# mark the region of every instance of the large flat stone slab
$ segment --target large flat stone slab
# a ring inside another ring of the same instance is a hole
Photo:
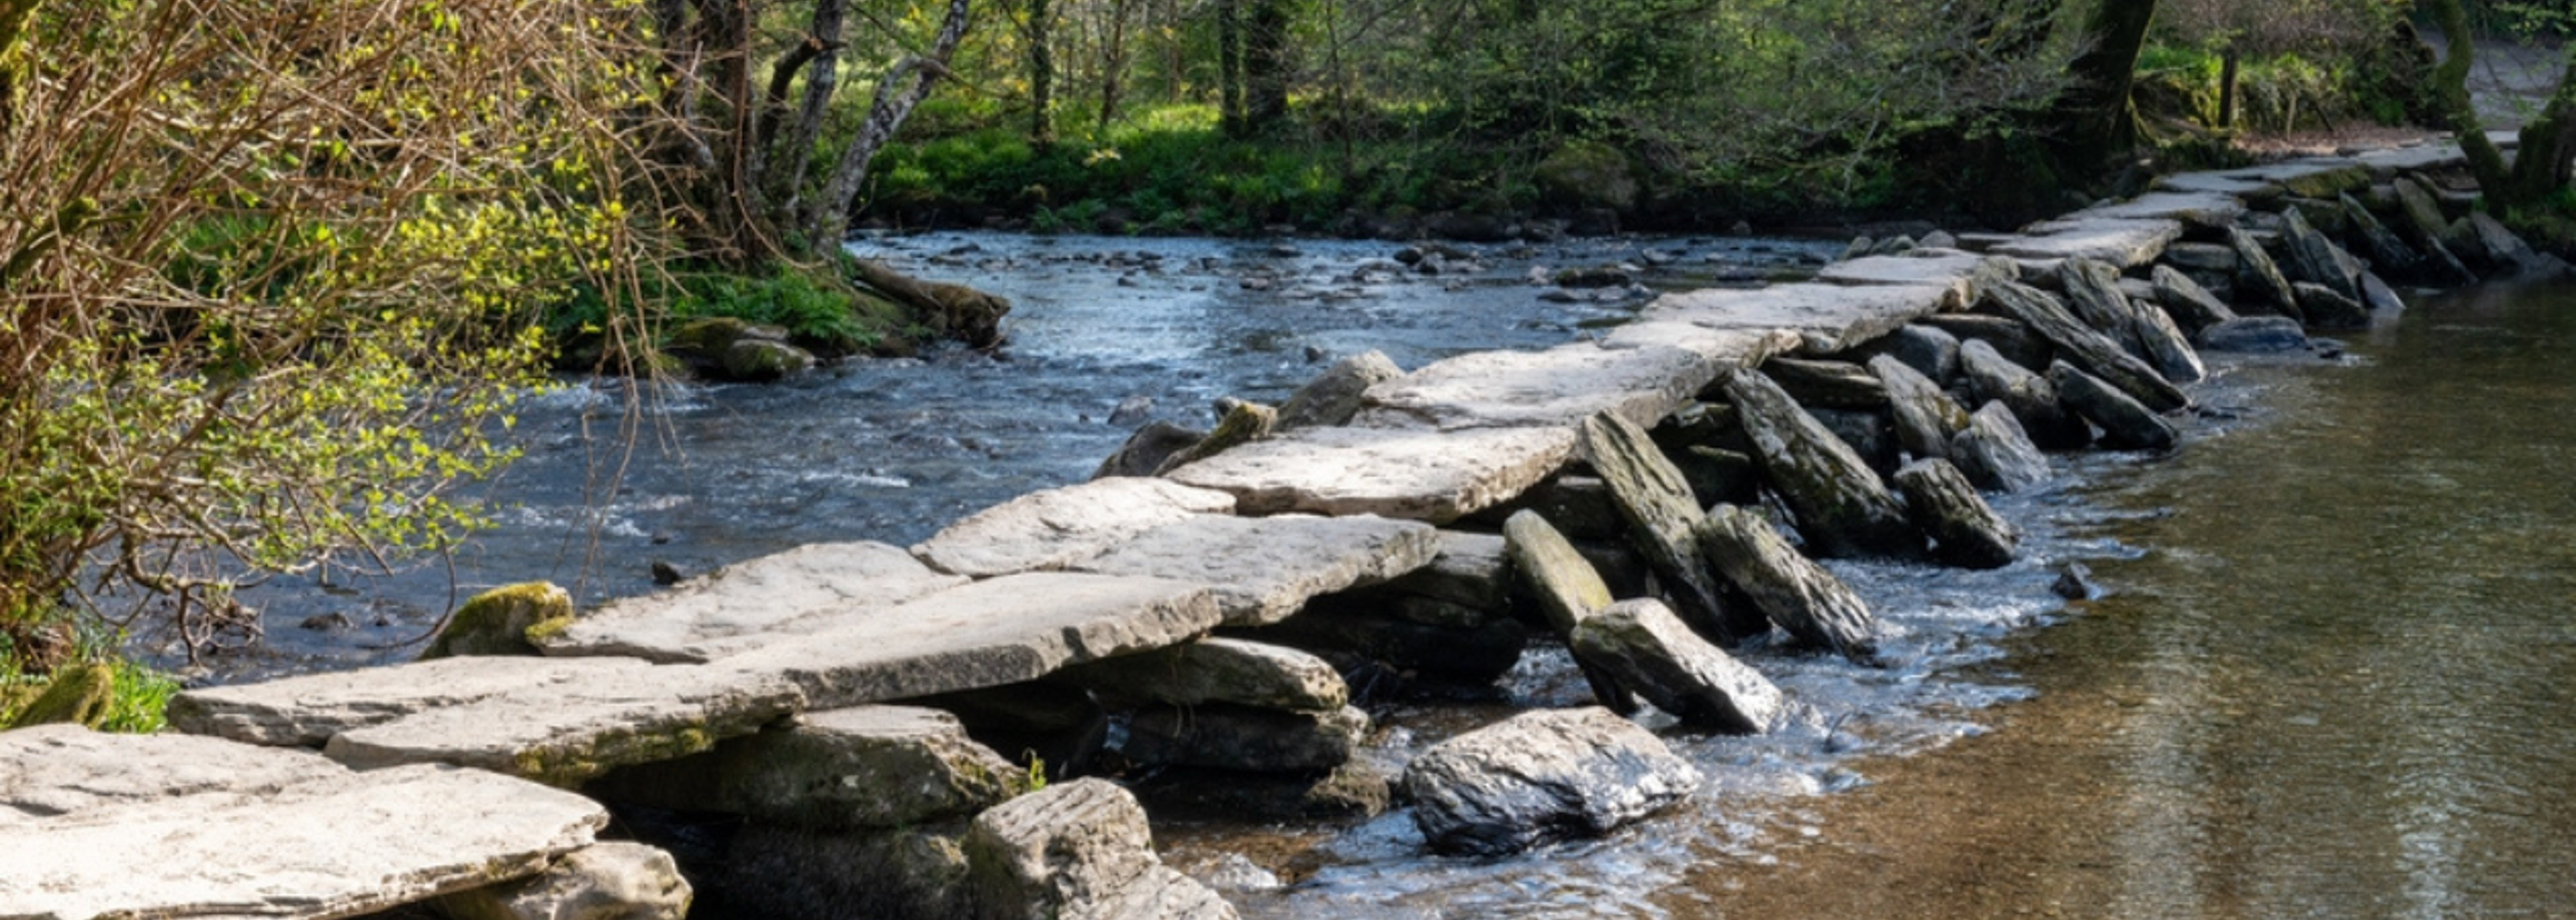
[[[599,805],[575,795],[485,772],[429,765],[306,780],[273,795],[249,797],[226,793],[183,796],[144,805],[98,809],[0,828],[0,917],[84,920],[96,917],[346,917],[535,874],[560,857],[590,845],[609,817]]]
[[[147,736],[96,732],[75,724],[57,724],[0,732],[0,833],[13,826],[106,808],[149,804],[177,797],[222,794],[258,796],[345,775],[348,769],[313,752],[247,745],[213,738],[173,734]]]
[[[2071,219],[2146,220],[2166,219],[2210,227],[2226,227],[2246,210],[2245,203],[2234,194],[2216,191],[2169,191],[2150,192],[2128,201],[2087,208],[2070,215]]]
[[[2154,181],[2154,188],[2164,191],[2183,193],[2202,193],[2242,195],[2264,192],[2272,187],[2270,183],[2261,179],[2237,176],[2225,171],[2213,171],[2174,174],[2160,177]]]
[[[354,768],[373,769],[399,764],[442,763],[469,766],[562,786],[574,786],[618,767],[673,759],[708,750],[719,741],[748,734],[806,708],[798,686],[779,674],[707,665],[650,665],[569,683],[526,689],[458,706],[433,709],[333,735],[323,753]]]
[[[2073,258],[2089,258],[2125,268],[2151,263],[2162,254],[2165,247],[2181,237],[2182,223],[2166,219],[2074,218],[2031,225],[2020,239],[1995,246],[1994,254],[2027,260],[2055,260]]]
[[[1033,573],[989,579],[897,606],[867,621],[730,658],[720,665],[784,678],[802,691],[811,709],[829,709],[1028,682],[1070,665],[1176,645],[1202,636],[1224,620],[1212,589],[1202,584],[1155,578],[1074,573]]]
[[[807,714],[796,721],[725,742],[706,754],[614,771],[585,787],[584,791],[613,801],[677,810],[742,814],[766,824],[822,830],[917,827],[975,814],[1026,790],[1027,774],[998,753],[971,739],[957,717],[941,710],[906,706],[862,706]]]
[[[1614,350],[1633,349],[1681,348],[1699,354],[1719,377],[1733,369],[1757,366],[1773,357],[1794,352],[1802,346],[1804,340],[1792,330],[1711,328],[1683,321],[1661,320],[1642,320],[1624,324],[1612,330],[1598,342],[1601,348]]]
[[[911,549],[918,558],[939,571],[979,578],[1060,568],[1152,528],[1198,515],[1232,513],[1236,501],[1226,494],[1187,487],[1165,479],[1119,477],[1032,493],[964,518]],[[1201,461],[1183,469],[1195,469],[1211,461]]]
[[[1561,468],[1571,456],[1575,435],[1569,427],[1475,429],[1447,432],[1394,429],[1340,428],[1309,429],[1246,446],[1174,472],[1171,477],[1185,484],[1232,493],[1245,514],[1300,512],[1337,516],[1369,514],[1442,524],[1513,498]]]
[[[1717,370],[1697,351],[1671,346],[1606,349],[1589,342],[1576,342],[1537,352],[1478,352],[1438,361],[1407,376],[1369,387],[1353,424],[1361,427],[1455,429],[1571,425],[1599,412],[1611,412],[1647,427],[1713,380]]]
[[[580,617],[569,627],[535,643],[548,656],[632,656],[658,662],[703,662],[765,644],[783,636],[806,635],[901,602],[963,584],[968,578],[935,572],[902,548],[871,542],[810,545],[731,565],[662,593],[617,602]]]
[[[1429,524],[1364,515],[1338,518],[1294,515],[1254,518],[1207,515],[1164,525],[1123,542],[1092,558],[1071,564],[1069,570],[1111,575],[1156,577],[1211,586],[1227,626],[1254,626],[1278,623],[1301,609],[1312,596],[1381,583],[1428,565],[1440,551],[1440,532]]]
[[[189,691],[174,697],[166,712],[174,730],[254,744],[319,747],[335,734],[440,708],[460,706],[511,693],[590,684],[653,667],[644,661],[617,658],[561,659],[468,656]]]
[[[1640,312],[1638,323],[1678,322],[1715,330],[1732,330],[1766,334],[1784,331],[1800,335],[1808,352],[1833,353],[1889,333],[1915,319],[1938,311],[1956,291],[1946,284],[1906,285],[1850,285],[1803,283],[1752,289],[1714,289],[1663,295]]]
[[[1827,265],[1818,271],[1815,280],[1838,285],[1937,286],[1949,290],[1944,309],[1963,310],[1976,300],[1977,282],[1984,256],[1966,251],[1934,249],[1909,251],[1905,254],[1857,258]]]

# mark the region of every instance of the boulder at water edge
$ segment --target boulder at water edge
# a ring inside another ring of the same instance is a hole
[[[537,655],[539,650],[529,639],[530,630],[542,627],[559,628],[569,625],[573,615],[572,601],[566,590],[547,582],[531,582],[493,589],[478,595],[459,607],[420,656],[424,660],[456,656]]]
[[[1991,401],[1972,414],[1970,425],[1953,440],[1949,456],[1968,479],[1981,489],[2011,493],[2038,487],[2050,479],[2051,472],[2046,459],[2032,443],[2018,421],[2003,403]]]
[[[1414,807],[1413,818],[1433,849],[1447,853],[1485,855],[1513,853],[1551,839],[1599,836],[1685,798],[1702,784],[1699,772],[1648,731],[1602,708],[1531,711],[1435,745],[1410,763],[1401,782]]]
[[[1054,785],[1010,801],[977,817],[961,843],[968,865],[967,886],[975,920],[1230,920],[1238,915],[1222,898],[1165,865],[1155,856],[1145,811],[1126,790],[1100,779],[1083,779]]]
[[[1936,459],[1911,463],[1896,475],[1918,524],[1934,536],[1936,556],[1946,562],[1966,568],[1989,569],[2008,565],[2014,558],[2019,532],[1980,498],[1968,481],[1953,465]]]
[[[2172,426],[2122,390],[2061,360],[2052,364],[2047,377],[2068,404],[2080,415],[2102,429],[2101,444],[2112,449],[2164,450],[2173,446],[2178,436]]]
[[[2243,301],[2261,305],[2265,311],[2302,320],[2303,314],[2294,292],[2279,266],[2258,241],[2241,229],[2229,228],[2229,240],[2239,258],[2236,280],[2236,287]]]
[[[1615,603],[1575,628],[1568,643],[1579,662],[1610,674],[1655,705],[1687,722],[1734,734],[1758,734],[1767,731],[1778,719],[1782,706],[1781,692],[1766,678],[1692,632],[1663,604],[1650,598]]]
[[[1296,392],[1280,407],[1276,423],[1277,430],[1286,431],[1308,427],[1346,425],[1363,406],[1363,394],[1369,387],[1403,376],[1403,371],[1381,352],[1372,351],[1344,358]]]
[[[2202,331],[2200,338],[2201,347],[2206,351],[2248,353],[2279,353],[2299,350],[2307,345],[2307,338],[2301,325],[2288,317],[2274,316],[2254,316],[2225,321]]]
[[[1773,622],[1804,644],[1830,649],[1859,664],[1875,663],[1877,624],[1866,603],[1836,576],[1803,556],[1758,515],[1734,506],[1717,506],[1693,529],[1708,557]]]
[[[1137,429],[1122,446],[1096,468],[1091,478],[1096,479],[1115,477],[1149,477],[1174,455],[1199,443],[1208,436],[1208,432],[1188,428],[1165,421],[1153,421]]]
[[[1983,402],[2000,402],[2010,410],[2034,445],[2047,450],[2076,450],[2091,444],[2091,428],[2063,404],[2055,386],[2023,365],[2006,358],[1982,341],[1971,341],[1962,347],[1962,367],[1972,397]]]
[[[694,893],[668,852],[629,841],[601,842],[567,855],[534,878],[443,896],[436,901],[439,911],[452,920],[682,920],[687,914]]]
[[[1887,389],[1899,443],[1914,457],[1946,457],[1950,439],[1967,426],[1969,414],[1934,381],[1892,357],[1883,355],[1871,359],[1869,367]]]
[[[1820,556],[1913,556],[1921,551],[1921,538],[1905,520],[1902,506],[1862,459],[1764,375],[1740,369],[1730,374],[1725,388],[1741,414],[1758,458],[1774,487],[1796,517],[1800,533]]]
[[[1505,524],[1506,549],[1514,568],[1546,620],[1561,638],[1569,639],[1583,623],[1614,602],[1614,596],[1593,565],[1539,513],[1526,510],[1514,514]],[[1597,702],[1625,715],[1637,709],[1635,699],[1613,672],[1577,658]]]
[[[2141,303],[2136,306],[2133,318],[2135,338],[2140,344],[2143,357],[2167,380],[2178,384],[2197,382],[2206,378],[2207,370],[2183,332],[2163,309],[2155,305]]]
[[[2307,315],[2309,325],[2322,329],[2355,329],[2367,327],[2369,322],[2369,308],[2359,301],[2327,287],[2306,282],[2295,282],[2294,289],[2298,292]]]
[[[2213,325],[2236,318],[2235,312],[2189,276],[2169,266],[2159,265],[2153,271],[2153,283],[2157,300],[2177,326],[2191,336]]]
[[[1686,620],[1705,634],[1731,643],[1744,637],[1753,624],[1730,613],[1720,596],[1721,581],[1702,559],[1691,530],[1702,509],[1679,470],[1672,465],[1646,433],[1615,414],[1604,412],[1584,420],[1581,441],[1584,454],[1606,483],[1628,528],[1628,537],[1652,567]]]

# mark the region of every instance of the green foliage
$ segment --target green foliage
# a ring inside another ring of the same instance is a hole
[[[848,284],[790,266],[750,277],[724,272],[685,272],[676,276],[667,300],[669,315],[675,323],[695,319],[723,317],[785,328],[797,343],[828,354],[846,354],[866,351],[885,340],[888,331],[853,308],[858,295]]]

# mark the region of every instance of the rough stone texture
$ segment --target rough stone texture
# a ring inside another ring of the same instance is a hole
[[[1403,377],[1403,371],[1381,352],[1374,350],[1342,359],[1292,395],[1279,409],[1275,430],[1283,432],[1300,428],[1347,425],[1363,406],[1362,394],[1371,387]]]
[[[1645,432],[1617,417],[1604,414],[1583,422],[1582,437],[1584,454],[1609,487],[1621,516],[1629,523],[1628,539],[1646,559],[1683,615],[1693,627],[1730,643],[1744,637],[1738,630],[1743,624],[1731,617],[1721,596],[1721,583],[1703,559],[1690,533],[1702,509],[1679,470],[1666,459]]]
[[[1993,254],[2028,260],[2089,258],[2125,268],[2154,262],[2167,245],[2181,237],[2182,223],[2166,219],[2120,219],[2080,217],[2061,221],[2044,222],[2025,229],[2028,236],[1992,247]]]
[[[2362,278],[2362,285],[2365,296],[2365,305],[2374,318],[2384,316],[2393,316],[2404,311],[2406,303],[2388,284],[2375,273],[2365,272]]]
[[[1394,580],[1377,590],[1433,599],[1482,610],[1503,611],[1510,603],[1510,564],[1503,536],[1444,529],[1439,534],[1439,549],[1430,564]],[[1607,509],[1605,495],[1601,515],[1616,516]]]
[[[512,692],[457,706],[433,709],[332,735],[324,754],[362,770],[402,764],[441,763],[475,767],[570,788],[616,767],[676,758],[709,749],[720,739],[748,734],[801,708],[804,700],[794,683],[771,675],[733,672],[714,665],[668,665],[613,672],[574,682]]]
[[[1872,358],[1869,366],[1888,393],[1899,444],[1916,457],[1946,457],[1950,440],[1968,425],[1968,413],[1935,382],[1889,355]]]
[[[2270,188],[2270,183],[2260,179],[2239,177],[2220,172],[2195,172],[2160,176],[2153,183],[2157,189],[2176,192],[2225,194],[2231,196],[2251,193]]]
[[[2316,157],[2257,166],[2247,171],[2247,175],[2263,178],[2277,184],[2288,195],[2301,198],[2329,199],[2345,191],[2369,186],[2371,179],[2370,169],[2354,160],[2337,157]]]
[[[2453,244],[2454,253],[2479,252],[2491,273],[2511,276],[2543,270],[2548,263],[2515,233],[2485,211],[2476,211],[2465,218],[2467,233],[2462,233],[2455,229],[2451,238],[2466,242],[2470,245]]]
[[[2228,232],[2229,240],[2239,259],[2235,286],[2243,299],[2294,319],[2303,318],[2294,292],[2280,268],[2260,243],[2242,229],[2230,228]]]
[[[1369,514],[1442,523],[1509,500],[1559,470],[1572,453],[1576,435],[1568,428],[1493,429],[1447,432],[1349,428],[1306,429],[1242,448],[1175,472],[1172,478],[1185,484],[1234,494],[1242,514],[1305,512],[1335,516]]]
[[[729,659],[727,664],[754,673],[782,674],[803,689],[813,710],[1024,683],[1066,666],[1175,645],[1199,637],[1218,625],[1222,616],[1211,591],[1203,585],[1151,578],[1068,573],[1032,573],[983,581],[897,606],[870,621]]]
[[[2169,266],[2159,265],[2153,271],[2153,282],[2157,301],[2180,328],[2188,335],[2194,335],[2211,326],[2236,318],[2235,312],[2189,276]]]
[[[536,877],[443,896],[437,900],[438,910],[452,920],[681,920],[686,917],[694,893],[669,853],[640,843],[616,841],[599,843],[566,856]]]
[[[1766,378],[1750,371],[1731,374],[1727,389],[1741,413],[1759,459],[1781,497],[1797,517],[1800,533],[1819,554],[1829,556],[1882,555],[1909,556],[1921,550],[1920,538],[1905,521],[1902,506],[1861,458]]]
[[[2103,430],[2100,440],[2104,446],[2113,449],[2162,450],[2174,446],[2177,436],[2172,426],[2118,388],[2061,360],[2052,364],[2047,376],[2068,406]]]
[[[2310,326],[2322,329],[2353,329],[2366,328],[2369,324],[2369,308],[2359,301],[2327,287],[2302,281],[2293,284],[2302,303]]]
[[[1664,315],[1641,311],[1639,319],[1610,330],[1599,341],[1600,348],[1613,350],[1680,348],[1696,354],[1706,361],[1716,375],[1728,369],[1756,365],[1776,355],[1789,353],[1803,347],[1803,339],[1796,331],[1774,328],[1714,328],[1676,319],[1650,319],[1645,317]]]
[[[1640,324],[1683,323],[1708,329],[1766,333],[1781,329],[1805,336],[1810,353],[1834,353],[1887,334],[1917,318],[1936,312],[1953,291],[1949,286],[1847,286],[1813,283],[1778,285],[1757,289],[1712,289],[1664,295],[1644,308],[1637,317]]]
[[[942,572],[979,578],[1051,569],[1088,557],[1151,528],[1202,514],[1226,514],[1235,510],[1235,501],[1226,495],[1158,479],[1114,478],[1027,494],[956,522],[910,550],[921,561]]]
[[[1981,340],[1992,350],[2013,363],[2026,368],[2045,366],[2054,349],[2019,321],[2003,316],[1976,314],[1952,314],[1925,318],[1922,322],[1951,333],[1964,343]]]
[[[2280,267],[2292,282],[2295,296],[2298,282],[2320,285],[2349,300],[2358,302],[2360,298],[2357,278],[2359,267],[2343,250],[2310,224],[2299,207],[2285,211],[2284,253],[2286,257]],[[2300,302],[2303,313],[2314,313],[2313,306],[2302,296]]]
[[[2113,384],[2130,398],[2157,411],[2174,411],[2190,406],[2189,398],[2159,373],[2108,338],[2094,332],[2060,306],[2053,296],[2025,286],[2008,283],[1989,287],[1989,301],[2030,326],[2057,347],[2061,359]]]
[[[1735,506],[1723,505],[1713,508],[1695,530],[1710,561],[1773,622],[1803,644],[1829,649],[1859,664],[1875,663],[1877,623],[1865,602],[1839,579],[1801,554],[1758,515]]]
[[[1349,689],[1341,676],[1323,659],[1296,649],[1229,638],[1209,638],[1169,648],[1119,657],[1064,670],[1059,678],[1088,689],[1109,705],[1165,704],[1182,707],[1219,703],[1287,710],[1336,710],[1349,703]]]
[[[1317,711],[1289,711],[1211,702],[1192,707],[1154,706],[1136,712],[1130,721],[1122,752],[1136,762],[1263,772],[1293,772],[1327,770],[1349,761],[1370,728],[1369,716],[1353,706]]]
[[[2050,466],[2007,406],[1999,401],[1989,401],[1973,414],[1970,425],[1955,438],[1951,446],[1950,459],[1977,487],[2007,493],[2024,491],[2045,484],[2051,477]]]
[[[1615,506],[1607,484],[1595,475],[1576,475],[1571,471],[1533,487],[1514,502],[1478,514],[1475,523],[1485,526],[1497,526],[1523,510],[1537,512],[1571,540],[1596,543],[1619,540],[1627,527]],[[1673,448],[1671,442],[1663,442],[1668,458]]]
[[[1935,538],[1935,557],[1953,565],[1978,569],[2002,567],[2014,559],[2019,532],[1990,508],[1960,472],[1947,462],[1918,460],[1896,474],[1916,521]]]
[[[1505,524],[1506,545],[1514,567],[1557,636],[1570,639],[1582,623],[1614,602],[1614,596],[1593,565],[1544,518],[1530,510],[1514,514]],[[1623,714],[1636,711],[1635,698],[1614,674],[1578,657],[1578,664],[1599,703]]]
[[[2179,384],[2198,382],[2207,376],[2207,369],[2190,344],[2187,336],[2162,307],[2142,303],[2137,305],[2133,316],[2134,338],[2139,342],[2150,365],[2168,381]]]
[[[1815,279],[1821,282],[1845,285],[1935,286],[1946,290],[1941,309],[1959,311],[1975,300],[1978,280],[1987,269],[1984,257],[1977,254],[1953,250],[1942,251],[1918,249],[1899,255],[1876,255],[1833,263],[1819,270]]]
[[[1393,805],[1393,778],[1386,768],[1363,756],[1322,773],[1257,773],[1209,768],[1161,767],[1134,788],[1151,810],[1161,811],[1166,805],[1176,805],[1195,814],[1217,814],[1245,824],[1270,821],[1342,821],[1371,818],[1383,813]],[[1239,888],[1209,878],[1207,873],[1194,871],[1193,875],[1224,891]],[[1276,887],[1276,879],[1262,888]]]
[[[1343,598],[1339,603],[1319,607],[1277,626],[1229,632],[1230,636],[1291,646],[1315,653],[1333,662],[1361,699],[1377,690],[1399,686],[1416,679],[1443,685],[1485,686],[1515,666],[1528,642],[1528,630],[1517,620],[1506,617],[1473,622],[1459,620],[1432,623],[1399,610]]]
[[[1960,343],[1957,337],[1937,327],[1916,323],[1902,328],[1882,338],[1865,344],[1854,351],[1853,357],[1863,361],[1881,355],[1892,357],[1929,379],[1937,381],[1949,381],[1958,373],[1958,351]]]
[[[738,563],[656,594],[614,602],[538,639],[538,646],[549,656],[631,656],[659,662],[705,662],[790,637],[810,634],[873,615],[895,604],[966,583],[966,577],[936,573],[902,549],[881,543],[857,542],[809,545]]]
[[[543,659],[463,657],[186,691],[173,698],[167,710],[169,724],[177,731],[263,745],[320,747],[335,734],[442,708],[460,706],[516,692],[538,693],[603,681],[616,681],[654,666],[631,659]]]
[[[1315,595],[1383,582],[1429,564],[1439,550],[1438,530],[1426,524],[1365,515],[1333,518],[1298,515],[1252,518],[1209,515],[1161,525],[1114,545],[1095,557],[1066,565],[1067,570],[1112,575],[1145,576],[1210,585],[1228,625],[1262,625],[1288,618]]]
[[[1087,772],[1097,756],[1106,749],[1111,727],[1111,713],[1087,692],[1051,679],[900,700],[903,705],[935,709],[954,715],[972,740],[996,752],[1008,752],[1004,759],[1034,766],[1038,760],[1058,776]]]
[[[183,796],[235,795],[249,800],[317,782],[328,782],[349,773],[346,767],[313,753],[178,734],[146,735],[100,733],[75,724],[52,724],[0,732],[0,830],[45,819],[119,807],[145,806]]]
[[[479,655],[536,655],[539,649],[529,641],[532,628],[569,619],[573,614],[571,596],[560,587],[542,581],[495,588],[478,595],[461,605],[422,653],[423,659]]]
[[[1205,440],[1210,432],[1192,429],[1164,421],[1153,421],[1137,429],[1119,449],[1104,460],[1092,475],[1092,479],[1120,477],[1150,477],[1175,455]]]
[[[2054,385],[2022,365],[2005,358],[1981,341],[1972,341],[1962,347],[1962,370],[1972,397],[1982,402],[2000,402],[2011,411],[2035,446],[2050,450],[2074,450],[2089,445],[2092,436],[2088,425],[2064,406]]]
[[[1448,358],[1369,389],[1354,424],[1366,427],[1447,429],[1571,425],[1597,412],[1611,412],[1641,427],[1650,426],[1708,383],[1716,373],[1709,361],[1694,351],[1673,347],[1606,349],[1589,342],[1576,342],[1537,352],[1485,351]]]
[[[2121,288],[2118,270],[2109,265],[2091,259],[2069,259],[2059,265],[2056,276],[2066,304],[2071,312],[2094,330],[2128,347],[2134,343],[2132,323],[2134,309],[2128,296]]]
[[[1531,711],[1435,745],[1410,763],[1401,784],[1414,804],[1413,818],[1432,848],[1443,852],[1484,855],[1512,853],[1552,838],[1598,836],[1686,797],[1700,786],[1700,774],[1652,734],[1603,708]]]
[[[2374,270],[2387,275],[2428,284],[2456,283],[2378,219],[2367,207],[2347,194],[2337,200],[2347,227],[2345,239],[2359,248]]]
[[[1221,417],[1215,426],[1200,441],[1166,457],[1154,472],[1160,475],[1269,436],[1276,426],[1276,410],[1268,406],[1236,400],[1220,400]]]
[[[222,792],[162,799],[130,807],[109,807],[0,827],[0,917],[72,920],[106,916],[143,917],[269,916],[318,918],[352,916],[538,873],[567,853],[589,846],[609,817],[599,805],[578,796],[494,774],[433,765],[302,780],[276,793],[249,797]]]
[[[731,915],[776,920],[837,920],[886,917],[954,918],[971,916],[966,905],[967,858],[960,845],[967,826],[961,821],[910,829],[855,832],[825,832],[747,823],[734,834],[720,868],[699,876],[701,896],[732,908]]]
[[[1236,911],[1213,893],[1162,864],[1154,853],[1145,811],[1127,791],[1100,779],[1084,779],[1056,784],[999,806],[976,818],[960,844],[968,862],[967,890],[979,920],[1231,920]]]
[[[59,667],[25,705],[0,725],[0,729],[12,730],[50,724],[96,725],[110,714],[115,694],[115,672],[104,664],[74,662]]]
[[[1888,395],[1884,383],[1864,365],[1841,361],[1776,358],[1761,365],[1759,369],[1802,405],[1817,408],[1873,410],[1887,407]]]
[[[1897,436],[1892,413],[1886,410],[1866,411],[1814,408],[1807,413],[1862,458],[1872,471],[1884,476],[1892,472],[1901,461],[1903,452]]]
[[[2201,228],[2214,229],[2224,227],[2245,211],[2245,205],[2233,194],[2216,191],[2155,191],[2124,202],[2090,207],[2074,213],[2072,217],[2093,219],[2130,220],[2170,219]]]
[[[1663,604],[1650,598],[1616,603],[1579,625],[1569,637],[1569,646],[1579,661],[1608,674],[1664,710],[1687,722],[1738,735],[1767,732],[1779,717],[1783,706],[1782,693],[1766,678],[1691,631]]]
[[[2413,179],[2397,179],[2393,187],[2399,201],[2397,229],[2401,237],[2415,246],[2425,259],[2428,275],[2449,280],[2436,282],[2459,286],[2475,283],[2478,277],[2445,242],[2448,225],[2434,193]]]
[[[795,721],[722,742],[711,751],[671,761],[643,764],[614,771],[591,782],[583,791],[605,799],[681,811],[739,813],[766,824],[828,830],[911,827],[974,814],[1023,791],[1024,775],[1008,759],[969,738],[959,718],[940,710],[909,706],[864,706],[805,714]]]
[[[2239,266],[2239,258],[2231,245],[2187,242],[2170,245],[2164,257],[2165,264],[2190,272],[2212,272],[2232,275]]]
[[[2300,323],[2287,317],[2273,316],[2258,316],[2226,321],[2204,330],[2199,337],[2201,347],[2207,351],[2253,353],[2278,353],[2298,350],[2305,347],[2307,340]]]

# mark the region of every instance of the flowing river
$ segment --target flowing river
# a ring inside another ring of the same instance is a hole
[[[2026,530],[2024,561],[1996,572],[1835,563],[1891,627],[1884,670],[1762,647],[1743,655],[1798,701],[1795,723],[1765,738],[1669,737],[1711,780],[1687,805],[1607,838],[1494,861],[1427,858],[1402,811],[1367,822],[1282,829],[1170,816],[1156,830],[1170,861],[1222,889],[1252,917],[2426,916],[2549,915],[2576,903],[2576,731],[2576,421],[2576,288],[2497,287],[2427,302],[2353,344],[2343,360],[2222,361],[2185,449],[2167,458],[2114,453],[2059,460],[2059,486],[1997,503]],[[445,567],[386,578],[287,579],[243,594],[265,614],[266,649],[210,658],[196,678],[222,680],[406,659],[413,648],[372,648],[425,631],[454,592],[550,577],[591,603],[652,590],[651,561],[690,573],[808,542],[865,539],[905,544],[976,508],[1084,477],[1138,419],[1109,420],[1122,404],[1201,426],[1216,396],[1277,400],[1332,358],[1376,347],[1408,368],[1467,350],[1546,347],[1623,318],[1642,301],[1541,301],[1528,269],[1653,261],[1656,284],[1682,287],[1798,271],[1838,246],[1720,239],[1572,243],[1482,254],[1482,272],[1439,278],[1388,268],[1390,244],[1041,239],[971,234],[875,243],[926,275],[978,284],[1019,302],[1005,359],[955,353],[847,363],[787,386],[689,387],[650,395],[630,417],[624,386],[580,383],[534,400],[519,424],[528,459],[478,492],[502,523]],[[1539,647],[1493,699],[1386,706],[1367,756],[1393,767],[1432,742],[1528,706],[1584,704],[1588,697],[1562,648]],[[2108,596],[2066,606],[2047,590],[2057,562],[2089,563]]]

